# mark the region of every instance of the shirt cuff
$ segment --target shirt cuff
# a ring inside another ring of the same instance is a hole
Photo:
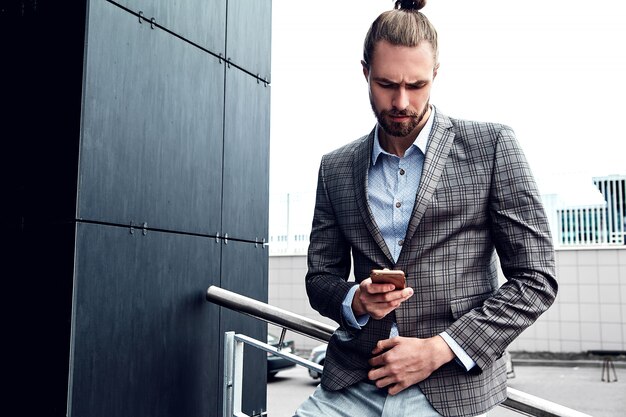
[[[347,324],[355,329],[359,330],[366,325],[369,320],[370,315],[366,314],[362,315],[357,318],[354,314],[352,307],[352,302],[356,291],[359,285],[354,285],[349,291],[344,299],[342,306],[342,313],[343,317]]]
[[[456,356],[455,360],[458,364],[462,366],[468,371],[475,367],[476,365],[475,361],[471,359],[467,353],[461,347],[455,340],[444,331],[439,334],[445,341]]]

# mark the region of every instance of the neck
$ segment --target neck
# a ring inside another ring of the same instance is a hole
[[[410,135],[405,137],[401,137],[389,136],[380,126],[378,131],[380,146],[387,152],[398,156],[403,157],[406,151],[414,142],[416,137],[419,132]]]
[[[388,153],[403,157],[406,151],[415,141],[417,137],[426,124],[430,116],[431,111],[430,106],[422,118],[422,120],[409,135],[404,137],[390,136],[379,125],[378,131],[378,135],[380,146]]]

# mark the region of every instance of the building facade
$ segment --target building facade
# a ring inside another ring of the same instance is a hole
[[[593,182],[600,198],[590,202],[574,204],[557,201],[552,209],[556,211],[556,221],[551,224],[556,245],[566,246],[609,245],[626,245],[625,225],[626,221],[626,195],[625,191],[626,175],[611,175],[613,176],[594,177]]]
[[[602,194],[606,202],[607,212],[606,219],[609,243],[614,244],[626,244],[626,175],[613,175],[602,177],[594,177],[593,181]]]

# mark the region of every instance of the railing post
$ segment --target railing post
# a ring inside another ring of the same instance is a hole
[[[225,332],[224,345],[224,374],[223,383],[223,409],[222,416],[233,416],[233,398],[234,380],[233,376],[234,366],[234,346],[235,342],[234,338],[235,332]]]
[[[243,367],[244,342],[236,338],[235,332],[230,331],[225,333],[224,348],[224,369],[223,392],[223,411],[222,415],[229,417],[235,416],[240,417],[247,416],[242,411]]]
[[[238,417],[247,415],[242,412],[242,402],[243,380],[243,376],[244,342],[235,338],[234,356],[233,361],[234,366],[233,397],[233,415]]]

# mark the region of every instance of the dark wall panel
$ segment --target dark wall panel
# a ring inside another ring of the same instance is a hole
[[[221,54],[225,57],[226,15],[226,0],[180,0],[176,1],[168,0],[119,0],[115,2],[138,14],[140,11],[147,20],[154,18],[156,23],[166,28],[170,31],[208,50],[217,55]]]
[[[73,349],[70,378],[70,413],[75,416],[201,416],[218,415],[216,401],[221,380],[213,367],[220,354],[220,342],[216,337],[219,330],[219,308],[205,301],[205,290],[210,285],[219,283],[220,244],[211,239],[167,233],[133,231],[119,227],[79,224],[77,229],[76,266],[73,313]]]
[[[269,145],[270,87],[236,68],[228,68],[226,72],[225,135],[224,145],[223,212],[222,230],[231,237],[253,241],[267,239],[269,195]]]
[[[62,416],[221,416],[224,331],[234,330],[264,341],[266,324],[207,302],[204,291],[214,284],[267,301],[267,250],[253,241],[267,238],[270,86],[260,78],[269,80],[270,0],[229,1],[230,62],[215,55],[226,57],[227,21],[226,0],[87,0],[74,3],[23,1],[0,10],[0,41],[8,64],[4,95],[0,96],[7,109],[1,133],[8,139],[3,155],[5,201],[2,212],[3,246],[8,246],[7,256],[9,357],[15,365],[6,376],[10,383],[5,409],[21,415]],[[265,409],[266,353],[246,348],[244,410],[257,414]],[[217,233],[230,235],[228,242],[211,237]]]
[[[252,243],[230,241],[222,247],[221,286],[225,289],[265,302],[268,298],[268,250],[262,245],[256,245]],[[267,370],[267,356],[265,352],[258,349],[245,347],[244,354],[243,411],[249,415],[257,415],[266,410],[266,385],[258,382],[265,381]],[[220,320],[220,334],[223,340],[223,334],[228,331],[235,331],[262,341],[266,341],[266,332],[267,326],[261,321],[227,309],[222,309]],[[220,358],[219,373],[223,375],[223,352]]]
[[[271,0],[229,0],[228,5],[227,48],[226,56],[233,62],[246,70],[264,80],[271,81],[271,5]]]
[[[151,30],[150,25],[140,24],[135,16],[105,1],[94,1],[89,9],[87,58],[85,65],[85,78],[79,187],[78,218],[120,224],[148,222],[148,227],[209,234],[214,234],[220,230],[220,212],[223,132],[224,64],[205,52],[157,28]]]

